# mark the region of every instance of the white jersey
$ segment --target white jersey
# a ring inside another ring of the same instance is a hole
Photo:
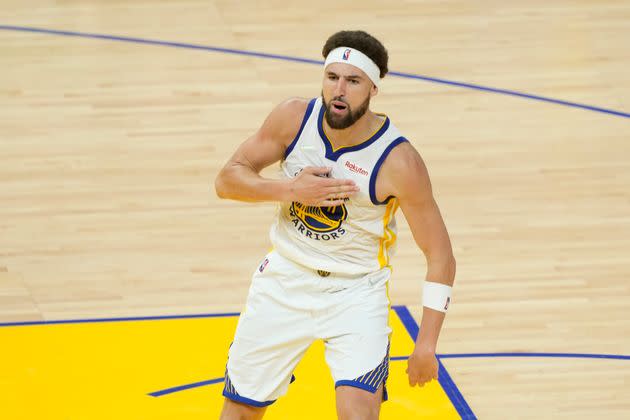
[[[398,207],[398,200],[392,196],[384,202],[378,202],[375,191],[377,173],[386,157],[395,146],[406,141],[385,115],[381,127],[369,138],[357,145],[335,149],[326,135],[323,123],[325,108],[320,97],[310,101],[300,128],[295,138],[286,150],[285,158],[281,163],[281,177],[293,178],[306,166],[332,167],[331,177],[339,179],[352,179],[360,189],[340,206],[328,207],[306,206],[298,202],[282,203],[270,232],[270,238],[277,252],[298,264],[317,270],[342,274],[355,275],[372,272],[388,266],[395,249],[396,237],[396,224],[394,215]]]

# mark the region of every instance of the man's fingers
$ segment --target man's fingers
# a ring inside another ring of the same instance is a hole
[[[339,186],[329,187],[325,189],[326,195],[329,197],[338,198],[344,197],[348,197],[359,191],[359,188],[355,186],[346,185],[344,186]]]
[[[333,199],[329,199],[325,200],[318,204],[319,207],[331,207],[338,206],[344,204],[345,200],[342,198],[337,197]]]
[[[328,186],[327,185],[326,190],[330,192],[337,192],[354,191],[358,191],[359,187],[353,184],[343,184],[341,185],[334,185]]]
[[[351,186],[356,187],[356,183],[352,180],[350,179],[326,179],[326,184],[330,187],[334,187]]]
[[[304,168],[303,167],[303,172],[308,173],[315,175],[321,176],[322,175],[326,175],[331,171],[331,167],[320,167],[308,166]]]
[[[423,387],[429,382],[430,382],[430,378],[425,377],[421,377],[417,382],[418,386],[422,388]]]
[[[345,179],[329,178],[327,176],[330,172],[332,168],[322,167],[307,167],[303,169],[304,174],[305,173],[320,177],[318,181],[323,187],[330,188],[336,188],[349,186],[354,187],[358,190],[358,188],[353,180],[349,179]]]
[[[306,166],[302,172],[318,176],[323,176],[327,175],[331,172],[332,168],[328,167],[322,167]],[[322,182],[327,186],[356,185],[354,181],[350,179],[324,178],[322,178]]]
[[[358,188],[348,186],[329,188],[324,191],[326,191],[325,196],[326,204],[319,204],[322,205],[332,205],[327,202],[333,201],[337,201],[341,200],[341,202],[333,205],[338,205],[343,203],[345,199],[350,197],[357,192],[358,192]]]
[[[325,197],[322,199],[327,200],[342,200],[344,203],[346,199],[354,194],[354,192],[342,192],[344,193],[339,193],[329,194]]]
[[[413,387],[417,385],[421,388],[430,383],[433,379],[438,379],[436,378],[427,376],[425,377],[412,377],[410,374],[408,377],[408,381],[410,386]]]

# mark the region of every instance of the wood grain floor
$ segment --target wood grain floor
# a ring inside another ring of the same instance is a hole
[[[386,78],[371,108],[387,114],[420,151],[428,165],[436,195],[451,234],[458,263],[455,299],[440,340],[440,353],[503,352],[537,352],[630,354],[630,55],[630,2],[609,0],[504,2],[427,1],[361,2],[362,3],[198,0],[163,2],[5,0],[0,6],[0,24],[184,43],[318,59],[325,37],[340,29],[365,29],[381,39],[390,51],[390,70],[477,85],[512,90],[618,111],[611,113],[393,75]],[[0,322],[237,311],[242,309],[252,269],[269,247],[267,232],[275,206],[218,201],[211,188],[214,176],[237,144],[256,129],[274,104],[290,96],[314,97],[320,93],[321,68],[317,65],[147,43],[2,29],[0,33]],[[478,418],[629,418],[630,360],[480,358],[443,361]],[[400,238],[390,296],[394,304],[410,306],[418,314],[424,263],[400,214]]]

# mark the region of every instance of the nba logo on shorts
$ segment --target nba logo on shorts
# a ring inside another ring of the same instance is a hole
[[[262,273],[266,267],[268,265],[269,261],[266,257],[265,259],[261,264],[258,269],[260,273]]]
[[[447,310],[449,306],[450,302],[450,297],[447,297],[446,303],[444,307],[444,310]]]
[[[351,51],[350,49],[346,49],[343,54],[343,60],[348,60],[350,55]]]

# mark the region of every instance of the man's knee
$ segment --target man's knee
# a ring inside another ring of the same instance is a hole
[[[233,401],[225,397],[223,408],[221,413],[220,420],[258,420],[262,419],[266,409],[266,407],[255,407],[245,404]]]
[[[363,406],[356,404],[352,405],[348,405],[341,407],[337,407],[338,416],[339,420],[377,420],[379,417],[379,413],[380,411],[378,407]]]
[[[357,388],[345,386],[337,387],[336,397],[337,403],[337,413],[340,420],[376,420],[379,418],[380,408],[382,401],[382,386],[374,393]]]

